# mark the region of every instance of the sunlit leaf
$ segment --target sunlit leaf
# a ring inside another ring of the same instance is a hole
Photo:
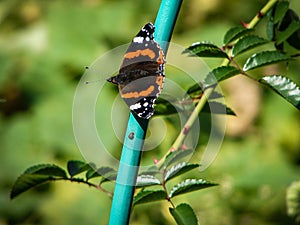
[[[170,190],[169,198],[171,198],[181,194],[188,193],[194,191],[200,190],[206,188],[214,186],[218,185],[217,184],[208,182],[208,181],[201,179],[186,179],[186,180],[180,183],[173,187],[171,191]]]
[[[272,76],[266,76],[260,79],[259,81],[269,87],[293,105],[300,110],[300,90],[299,86],[288,78],[282,76],[274,75]]]
[[[169,208],[171,214],[175,220],[178,225],[197,225],[198,223],[198,221],[193,209],[192,210],[191,206],[185,203],[183,203],[179,205],[174,209],[175,208]]]
[[[157,185],[161,184],[160,180],[159,180],[155,177],[151,175],[140,175],[137,177],[136,186],[137,187],[144,187],[153,185]]]
[[[167,197],[166,193],[162,190],[144,190],[135,195],[133,201],[133,205],[135,205],[152,202],[162,200],[167,199]]]
[[[12,188],[11,195],[10,194],[11,199],[15,198],[15,197],[31,188],[49,181],[60,179],[66,179],[67,177],[65,170],[55,165],[49,164],[39,164],[41,165],[36,165],[29,168],[21,175],[18,177],[14,184]]]
[[[237,26],[228,30],[225,35],[223,41],[224,44],[226,45],[236,40],[241,37],[250,33],[253,32],[253,29],[248,29],[242,26]]]
[[[70,160],[69,162],[68,160],[67,167],[68,171],[71,177],[72,177],[85,171],[89,170],[91,168],[90,165],[84,162],[76,160]]]
[[[205,42],[199,42],[195,43],[183,51],[183,53],[189,53],[189,56],[196,56],[196,55],[200,57],[209,57],[224,58],[228,58],[228,55],[217,46],[211,43]]]
[[[261,37],[254,35],[248,35],[238,40],[236,44],[233,46],[232,53],[233,56],[237,56],[237,55],[247,51],[251,49],[266,43],[268,42],[267,40]]]
[[[257,68],[271,64],[277,63],[282,61],[286,61],[290,59],[288,56],[278,51],[264,51],[262,52],[256,53],[251,56],[251,57],[247,59],[246,63],[244,65],[243,70],[246,71],[252,70],[256,68]]]
[[[189,171],[195,168],[199,167],[199,164],[190,164],[186,162],[182,162],[182,163],[177,164],[173,166],[168,170],[167,171],[165,175],[164,180],[166,181],[170,180],[170,179],[180,175]]]
[[[204,81],[204,85],[207,86],[209,86],[221,81],[227,79],[236,75],[240,73],[240,70],[235,67],[231,66],[222,66],[214,69],[210,72],[209,72]]]

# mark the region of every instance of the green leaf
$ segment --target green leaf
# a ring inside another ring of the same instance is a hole
[[[72,177],[85,171],[89,170],[91,168],[90,165],[84,162],[76,160],[70,160],[69,162],[68,160],[67,167],[68,171],[71,177]]]
[[[182,161],[182,159],[189,155],[193,153],[193,150],[189,150],[191,149],[187,150],[178,150],[171,152],[167,155],[163,164],[166,168],[167,167],[174,163]]]
[[[300,90],[299,86],[288,78],[281,76],[275,75],[271,76],[265,76],[258,81],[266,85],[276,92],[293,105],[298,109],[300,110]]]
[[[199,167],[199,164],[190,164],[186,162],[182,162],[182,163],[177,164],[171,167],[166,173],[164,179],[166,181],[170,180],[170,179],[180,175],[189,171],[195,168]]]
[[[159,98],[158,98],[155,103],[155,114],[153,115],[168,115],[180,112],[184,110],[184,108],[180,106],[180,105],[176,103],[176,100],[169,100],[169,101],[165,99]]]
[[[159,180],[155,177],[151,175],[139,175],[137,178],[136,187],[144,187],[148,186],[157,185],[161,184],[160,180]]]
[[[148,167],[147,170],[143,170],[139,173],[139,177],[141,175],[154,175],[160,173],[160,172],[157,166],[155,165]]]
[[[96,170],[91,167],[86,173],[86,179],[88,180],[96,177],[105,176],[110,176],[112,172],[113,173],[115,174],[116,172],[113,168],[109,167],[100,167],[100,168]]]
[[[90,168],[86,173],[86,180],[87,180],[101,176],[101,174],[100,174],[95,170],[92,168]]]
[[[28,168],[28,169],[25,170],[24,174],[29,174],[46,175],[58,177],[67,178],[67,176],[65,170],[58,166],[53,164],[39,164]]]
[[[36,186],[46,182],[49,181],[54,180],[56,179],[51,176],[42,175],[34,174],[24,174],[17,178],[17,179],[12,188],[10,196],[11,199],[15,198],[15,197],[24,192]]]
[[[277,32],[276,43],[278,45],[280,44],[287,39],[294,33],[298,30],[300,29],[300,22],[296,21],[292,21],[287,28],[283,31],[279,31]]]
[[[224,58],[228,58],[228,55],[217,46],[211,43],[205,42],[198,42],[193,44],[182,52],[183,54],[185,53],[189,53],[188,57],[189,56],[194,56],[196,55],[200,57],[207,57]]]
[[[155,112],[157,116],[158,115],[169,115],[182,112],[185,111],[192,110],[194,109],[190,107],[193,105],[191,101],[187,99],[188,103],[185,104],[183,100],[179,109],[179,103],[174,102],[176,103],[171,104],[170,102],[166,101],[165,106],[166,106],[165,110],[162,110],[163,106],[163,102],[161,101],[158,106],[159,110]],[[221,103],[213,101],[208,101],[204,106],[201,112],[202,113],[210,113],[219,114],[236,115],[232,109]],[[216,99],[221,97],[223,96],[216,92],[213,92],[209,99]],[[168,111],[168,105],[177,106],[177,110],[172,110]],[[193,92],[192,96],[197,99],[202,95],[198,96],[194,93]],[[213,110],[210,109],[212,108]]]
[[[172,198],[181,194],[188,193],[194,191],[200,190],[206,188],[214,186],[218,185],[217,184],[211,183],[205,180],[201,179],[186,179],[186,180],[180,183],[173,187],[171,191],[170,190],[169,198]]]
[[[299,223],[300,223],[300,181],[295,181],[288,187],[286,195],[287,208],[287,211],[288,215],[294,218],[295,218],[296,222]]]
[[[113,181],[116,180],[117,175],[117,171],[114,169],[110,167],[102,167],[98,169],[97,172],[102,175],[103,178],[100,183],[104,183],[109,181]]]
[[[277,39],[285,39],[288,35],[288,38],[286,39],[289,44],[290,45],[299,50],[300,50],[300,28],[296,29],[297,23],[300,23],[300,19],[298,15],[294,10],[290,9],[288,9],[278,29],[278,33],[279,37],[275,37],[277,38],[274,40],[281,41]],[[278,44],[275,46],[281,50],[283,50],[283,44]],[[285,33],[280,33],[283,32]]]
[[[249,50],[256,47],[264,44],[268,42],[269,41],[265,39],[256,35],[247,35],[237,41],[237,43],[233,46],[232,53],[233,56],[237,56],[237,55]]]
[[[165,191],[161,190],[144,190],[138,193],[138,194],[134,196],[133,201],[133,205],[141,204],[146,203],[163,200],[167,199],[167,195],[166,195]]]
[[[207,113],[220,114],[224,114],[229,115],[236,116],[235,112],[230,108],[223,104],[219,102],[213,101],[208,101],[204,106],[201,113]]]
[[[203,88],[204,90],[202,82],[198,82],[200,83],[197,83],[193,85],[190,87],[189,88],[186,93],[189,95],[195,94],[193,95],[199,95],[203,94]]]
[[[204,81],[204,85],[207,87],[208,86],[214,85],[216,83],[234,76],[240,73],[240,70],[235,67],[231,66],[222,66],[214,69],[210,72],[209,72]]]
[[[41,165],[36,165],[29,168],[21,175],[18,177],[12,188],[11,195],[10,194],[11,199],[15,198],[15,197],[31,188],[46,182],[49,181],[60,179],[67,179],[67,176],[65,171],[61,168],[55,165],[49,164],[39,164]]]
[[[274,39],[275,31],[274,33],[275,28],[274,19],[273,11],[271,9],[267,14],[267,19],[266,32],[268,40],[273,41]]]
[[[169,210],[171,214],[175,220],[178,225],[197,225],[198,223],[198,221],[193,209],[192,210],[191,206],[185,203],[183,203],[179,205],[174,209],[175,208],[169,208]]]
[[[243,71],[247,71],[264,66],[271,64],[277,63],[282,61],[286,61],[290,59],[288,56],[278,51],[264,51],[262,52],[253,54],[250,58],[249,57],[244,65],[243,70]]]
[[[237,26],[228,30],[225,35],[223,41],[224,44],[226,45],[236,40],[241,37],[250,33],[253,32],[253,29],[248,29],[242,26]]]
[[[289,8],[289,2],[287,1],[279,1],[276,5],[275,11],[274,14],[274,22],[275,24],[280,23],[283,19],[285,15]]]
[[[203,84],[196,83],[196,84],[192,85],[194,86],[189,87],[189,88],[186,93],[192,98],[199,98],[203,93]],[[223,95],[215,91],[213,91],[209,98],[210,99],[217,99],[223,97]]]

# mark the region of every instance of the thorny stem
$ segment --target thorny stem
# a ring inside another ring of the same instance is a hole
[[[162,185],[161,183],[163,189],[164,189],[165,192],[167,196],[167,200],[171,205],[174,209],[176,208],[174,204],[170,198],[169,199],[169,194],[166,186],[166,182],[164,178],[162,181]],[[165,177],[166,171],[166,169],[164,169],[163,172],[163,177]]]
[[[268,11],[275,5],[278,0],[270,0],[256,15],[248,24],[246,23],[242,24],[247,28],[250,29],[255,27],[257,24]]]
[[[260,21],[266,14],[278,1],[279,0],[269,0],[269,2],[255,15],[249,23],[246,23],[242,21],[242,25],[246,28],[249,29],[253,29]],[[228,61],[232,63],[235,66],[243,72],[241,73],[243,74],[252,79],[253,79],[252,77],[248,75],[243,71],[241,70],[234,60],[231,58],[229,59],[224,59],[224,62],[223,60],[222,65],[226,65],[228,62]],[[234,45],[236,42],[233,44]]]
[[[156,164],[159,168],[161,166],[164,160],[169,153],[177,150],[181,147],[186,136],[190,128],[198,117],[198,116],[205,104],[209,98],[215,87],[211,87],[205,90],[204,89],[204,93],[198,104],[196,106],[194,110],[175,141],[169,150]],[[249,23],[246,23],[242,22],[244,27],[250,29],[254,28],[267,12],[275,5],[278,0],[269,0],[269,1],[255,16]],[[239,67],[233,59],[224,59],[224,60],[221,65],[225,65],[229,62],[228,61],[234,64],[237,68],[241,70],[241,73],[252,79],[254,79],[252,77],[247,74],[241,69]]]
[[[204,92],[201,98],[190,116],[184,126],[179,135],[173,144],[170,149],[162,158],[157,164],[158,167],[160,167],[167,155],[171,152],[176,151],[181,148],[182,145],[184,140],[189,132],[189,131],[191,127],[194,123],[196,119],[197,119],[199,114],[203,108],[209,97],[213,91],[215,87],[216,86],[212,86],[212,87],[207,88]]]
[[[207,100],[214,89],[215,88],[211,87],[207,89],[206,89],[203,94],[202,97],[198,103],[190,116],[184,126],[179,135],[171,147],[171,151],[175,151],[179,149],[183,143],[184,140],[187,135],[188,134],[191,127],[195,121],[198,117],[199,114],[207,101]]]

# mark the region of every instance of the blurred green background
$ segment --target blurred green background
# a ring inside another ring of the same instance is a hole
[[[64,182],[59,182],[41,186],[22,195],[10,202],[9,195],[13,182],[29,166],[41,163],[54,163],[64,167],[69,159],[83,160],[74,138],[72,128],[72,103],[77,84],[84,71],[85,66],[89,65],[98,57],[114,47],[130,42],[132,38],[146,22],[154,21],[160,2],[156,0],[134,0],[130,1],[112,0],[76,0],[71,1],[53,0],[1,0],[0,6],[0,111],[0,225],[15,224],[35,224],[52,225],[83,224],[96,225],[107,224],[110,206],[110,199],[101,192],[81,185]],[[251,81],[238,77],[224,82],[223,87],[226,94],[228,103],[238,114],[238,118],[228,118],[227,134],[217,158],[211,167],[200,174],[193,174],[221,184],[216,187],[197,192],[175,199],[175,204],[186,200],[192,205],[202,225],[231,225],[244,224],[269,225],[278,224],[282,225],[295,224],[286,214],[285,191],[292,181],[300,179],[300,142],[299,112],[291,105],[275,94]],[[240,20],[249,21],[267,1],[259,0],[192,0],[184,2],[175,29],[172,41],[185,47],[197,41],[208,40],[220,45],[224,34],[228,28],[239,24]],[[132,214],[131,224],[154,225],[175,224],[168,211],[169,204],[163,202],[138,206]],[[289,67],[269,67],[268,71],[257,70],[255,75],[266,73],[271,74],[279,71],[299,84],[300,59],[290,62]],[[300,14],[300,1],[293,0],[290,7]],[[263,21],[257,28],[262,36],[266,36]],[[116,144],[116,150],[119,155],[120,145]],[[144,156],[151,158],[152,151]],[[156,150],[163,154],[165,149]],[[213,65],[219,62],[208,61]]]

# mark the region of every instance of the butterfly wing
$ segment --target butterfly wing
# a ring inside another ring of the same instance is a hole
[[[154,114],[154,103],[162,89],[164,76],[164,65],[165,61],[163,52],[159,45],[155,41],[153,37],[154,27],[150,22],[144,26],[134,38],[126,52],[122,63],[118,75],[110,78],[108,81],[118,85],[121,96],[132,111],[138,115],[139,117],[148,119]]]

